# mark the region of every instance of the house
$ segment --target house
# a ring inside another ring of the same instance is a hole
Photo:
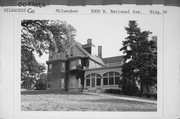
[[[55,90],[79,91],[82,91],[82,89],[89,91],[104,91],[105,89],[112,88],[119,88],[119,81],[121,80],[120,76],[121,72],[121,66],[123,62],[123,57],[121,56],[102,58],[102,46],[98,46],[98,55],[94,54],[95,49],[95,45],[92,43],[92,39],[87,39],[87,43],[83,45],[76,41],[74,45],[71,49],[69,57],[62,53],[56,53],[50,52],[49,55],[49,60],[46,62],[48,66],[48,73],[47,77],[50,82],[50,89]]]

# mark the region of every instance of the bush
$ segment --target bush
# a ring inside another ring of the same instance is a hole
[[[105,93],[109,93],[118,94],[122,94],[122,91],[119,89],[105,89]]]
[[[157,93],[145,93],[142,95],[148,98],[153,98],[157,99]]]
[[[139,95],[139,90],[137,86],[131,83],[127,83],[127,84],[122,86],[122,90],[125,95],[135,96]]]
[[[47,87],[45,83],[41,82],[36,84],[35,84],[34,88],[35,86],[35,90],[45,90]]]

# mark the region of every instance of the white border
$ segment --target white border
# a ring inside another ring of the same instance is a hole
[[[14,105],[14,116],[17,117],[24,117],[28,118],[29,117],[33,118],[38,117],[48,118],[52,117],[54,118],[59,117],[68,118],[75,117],[82,118],[86,117],[91,118],[121,118],[156,118],[160,117],[159,118],[163,116],[163,98],[162,100],[163,94],[163,66],[164,58],[163,60],[164,55],[163,48],[164,48],[163,35],[162,38],[158,38],[158,89],[157,112],[80,112],[76,111],[70,112],[64,112],[58,111],[60,112],[54,111],[21,111],[20,108],[21,108],[20,105],[20,79],[20,59],[21,53],[20,49],[21,44],[20,40],[21,38],[20,34],[21,28],[19,25],[20,25],[21,20],[26,19],[58,19],[59,15],[54,15],[50,14],[52,15],[16,15],[14,20],[15,26],[14,25],[15,33],[14,52],[15,50],[14,57]]]

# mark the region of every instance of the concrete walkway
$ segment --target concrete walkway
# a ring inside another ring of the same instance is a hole
[[[82,93],[87,94],[96,95],[103,96],[111,98],[119,99],[126,100],[135,101],[144,102],[157,104],[157,101],[155,100],[142,99],[137,97],[135,97],[131,96],[133,97],[120,95],[115,95],[104,93],[98,93],[88,92],[84,92]]]

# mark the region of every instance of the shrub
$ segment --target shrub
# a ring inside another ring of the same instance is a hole
[[[157,93],[144,93],[143,95],[148,98],[152,98],[152,97],[156,99],[157,99]]]
[[[122,91],[119,89],[105,89],[105,93],[109,93],[118,94],[122,94]]]
[[[137,86],[131,83],[126,83],[126,84],[122,86],[122,90],[125,95],[135,96],[139,95],[139,90]]]
[[[34,86],[36,90],[45,90],[47,87],[45,83],[41,82],[37,83],[36,82],[35,86]]]

